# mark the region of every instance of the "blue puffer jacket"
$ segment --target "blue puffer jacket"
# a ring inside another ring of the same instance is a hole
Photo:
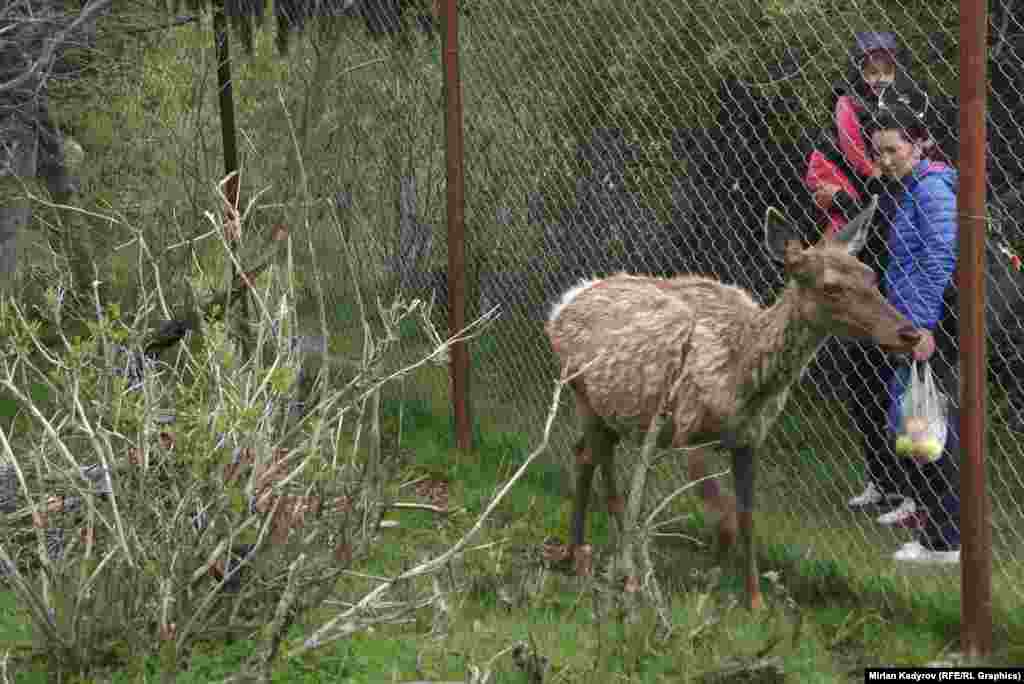
[[[918,328],[935,329],[943,313],[943,295],[950,283],[957,262],[957,172],[946,164],[923,159],[904,180],[905,194],[895,199],[889,236],[890,261],[884,279],[885,292],[888,300]]]

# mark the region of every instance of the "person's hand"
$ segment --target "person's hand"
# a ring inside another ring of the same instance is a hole
[[[814,192],[814,201],[822,210],[827,210],[831,207],[834,196],[842,189],[839,185],[826,183],[818,187]]]
[[[931,331],[924,329],[919,330],[921,335],[920,339],[913,351],[913,358],[917,361],[926,361],[933,355],[936,347],[934,337]]]

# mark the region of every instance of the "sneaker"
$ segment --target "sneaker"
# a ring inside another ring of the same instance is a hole
[[[912,499],[904,498],[901,504],[896,508],[878,517],[877,522],[883,525],[903,525],[909,517],[914,516],[917,510],[917,505]]]
[[[904,498],[900,495],[896,494],[883,494],[877,487],[874,482],[869,482],[865,490],[860,494],[852,498],[848,501],[849,508],[861,508],[866,506],[878,504],[886,500],[895,501]]]
[[[928,564],[955,564],[960,562],[960,549],[938,550],[929,550],[916,540],[905,544],[893,554],[893,561]]]
[[[894,526],[906,529],[915,530],[923,528],[927,520],[927,513],[923,510],[918,510],[891,524]]]

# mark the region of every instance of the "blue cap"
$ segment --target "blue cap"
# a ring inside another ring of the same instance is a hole
[[[891,32],[885,32],[871,31],[869,32],[859,32],[855,33],[855,48],[858,58],[862,57],[872,51],[879,50],[884,50],[894,54],[898,49],[898,46],[895,34]]]

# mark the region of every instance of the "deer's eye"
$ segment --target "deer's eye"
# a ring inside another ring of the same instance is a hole
[[[841,295],[843,291],[843,289],[841,285],[834,283],[828,283],[824,285],[823,291],[825,295],[829,297],[837,297]]]

